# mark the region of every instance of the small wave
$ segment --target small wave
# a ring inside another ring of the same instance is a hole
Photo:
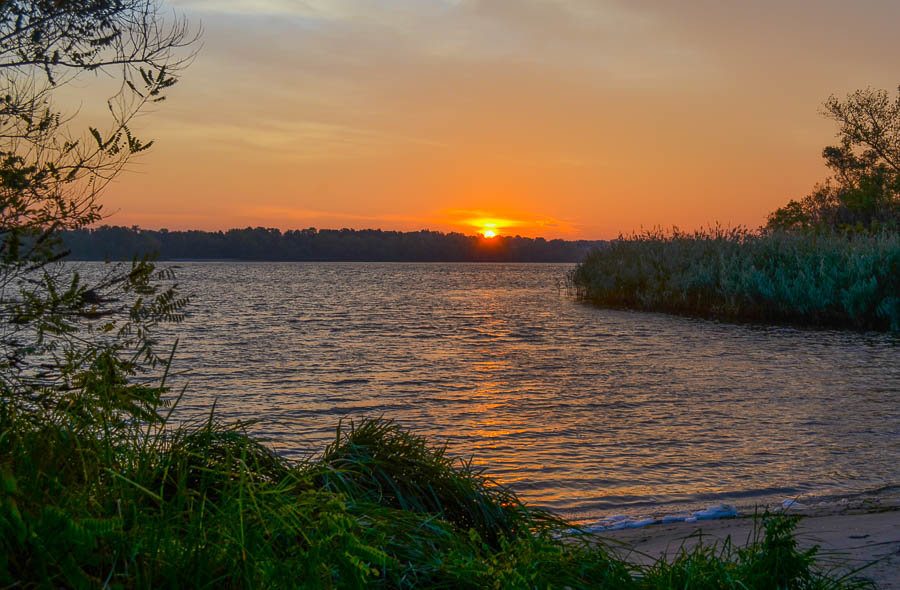
[[[692,512],[681,512],[664,516],[660,518],[636,517],[631,517],[624,515],[615,515],[607,517],[593,524],[580,528],[582,532],[590,533],[643,527],[656,524],[665,524],[679,522],[684,522],[688,523],[705,520],[739,517],[739,512],[735,506],[728,504],[722,504],[709,507],[705,509]],[[578,532],[576,529],[571,532]]]

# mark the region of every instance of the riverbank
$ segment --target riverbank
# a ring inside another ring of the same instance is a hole
[[[820,563],[847,572],[862,568],[853,578],[873,581],[882,590],[900,590],[900,500],[893,498],[875,500],[868,498],[859,500],[841,501],[787,511],[802,516],[794,535],[802,551],[818,545]],[[650,565],[662,558],[672,561],[683,550],[690,552],[700,543],[724,543],[729,539],[734,545],[742,545],[750,541],[754,528],[754,519],[750,516],[736,518],[659,524],[638,528],[602,531],[596,536],[607,542],[617,556],[632,563]]]

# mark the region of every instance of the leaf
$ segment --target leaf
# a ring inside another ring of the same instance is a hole
[[[93,127],[89,127],[89,131],[96,141],[99,148],[103,149],[104,145],[99,131]]]

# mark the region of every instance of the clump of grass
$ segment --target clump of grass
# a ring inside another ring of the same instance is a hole
[[[446,447],[432,447],[424,437],[417,436],[388,421],[365,420],[345,431],[338,427],[336,441],[326,448],[322,458],[308,469],[318,488],[340,493],[358,500],[363,500],[398,509],[420,513],[440,514],[442,518],[461,530],[474,530],[493,547],[497,547],[501,538],[511,538],[530,531],[564,526],[564,522],[547,512],[536,509],[527,509],[510,490],[491,481],[469,462],[446,456]]]
[[[793,543],[792,520],[773,516],[759,541],[726,555],[702,546],[669,563],[660,562],[647,570],[617,558],[591,536],[574,534],[564,520],[520,502],[511,491],[491,481],[469,463],[450,459],[445,451],[385,420],[366,420],[338,430],[335,440],[320,456],[300,464],[288,462],[246,434],[242,425],[222,425],[213,420],[176,427],[122,426],[112,438],[99,431],[75,431],[62,424],[35,425],[0,417],[0,587],[137,588],[636,588],[700,587],[827,588],[837,578],[817,575],[813,552],[799,552]]]
[[[794,532],[801,516],[765,513],[756,515],[750,537],[744,545],[734,545],[730,537],[723,542],[703,543],[702,539],[691,549],[682,546],[672,559],[662,558],[640,571],[639,587],[650,589],[690,588],[697,590],[737,590],[828,589],[875,588],[874,584],[862,578],[854,578],[855,571],[848,572],[837,569],[828,569],[817,565],[818,546],[801,551]]]
[[[755,233],[740,229],[717,229],[692,233],[652,231],[613,241],[608,247],[592,250],[569,277],[577,293],[585,299],[602,306],[685,314],[726,319],[900,331],[900,234],[888,232],[876,235],[780,232]]]
[[[37,432],[6,431],[1,454],[6,483],[0,525],[6,529],[0,544],[0,584],[87,588],[111,585],[128,588],[232,587],[323,587],[363,583],[370,577],[377,550],[368,545],[340,496],[311,490],[297,471],[238,430],[210,423],[148,438],[135,431],[132,439],[112,442],[85,437],[73,438],[63,429]]]

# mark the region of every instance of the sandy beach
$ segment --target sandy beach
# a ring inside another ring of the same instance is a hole
[[[797,528],[797,537],[802,548],[820,545],[820,560],[825,564],[850,571],[872,563],[853,577],[875,581],[880,589],[891,590],[900,589],[900,503],[896,500],[865,501],[836,503],[791,512],[803,516]],[[703,542],[723,541],[730,536],[733,544],[742,545],[749,539],[753,529],[752,516],[688,523],[680,522],[598,533],[598,536],[610,542],[619,555],[635,562],[649,562],[663,555],[676,556],[681,546],[692,547],[702,535]]]

